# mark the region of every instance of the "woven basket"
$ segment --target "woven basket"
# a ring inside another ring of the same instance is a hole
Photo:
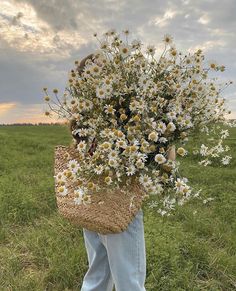
[[[74,192],[75,186],[72,181],[67,187],[69,193],[65,196],[61,196],[57,191],[57,185],[55,181],[55,188],[58,210],[61,215],[77,226],[103,234],[114,233],[118,233],[126,230],[129,224],[133,219],[141,207],[143,201],[147,196],[140,184],[134,184],[131,186],[125,186],[124,189],[130,191],[123,192],[122,189],[116,189],[112,191],[109,191],[109,186],[107,187],[107,191],[94,192],[91,196],[91,203],[86,205],[82,204],[76,205],[73,200],[75,196]],[[54,171],[55,175],[66,169],[69,155],[69,159],[76,159],[76,150],[70,146],[57,145],[55,148],[55,160]]]

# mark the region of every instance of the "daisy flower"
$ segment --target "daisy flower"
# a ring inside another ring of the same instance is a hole
[[[154,56],[156,49],[154,45],[148,45],[147,48],[146,53],[149,55]]]
[[[70,160],[68,164],[68,168],[73,172],[76,173],[78,170],[80,166],[78,162],[74,159],[72,160]]]
[[[104,180],[106,184],[110,185],[112,182],[112,180],[110,176],[107,176],[107,178],[106,176]]]
[[[156,129],[162,133],[164,133],[166,129],[166,124],[164,122],[160,121],[157,125],[157,128]]]
[[[96,165],[95,169],[94,167],[94,172],[99,175],[103,172],[104,168],[103,165],[99,164],[101,165]]]
[[[168,130],[171,132],[175,131],[176,127],[174,123],[173,122],[169,122],[166,128]]]
[[[128,176],[133,175],[136,171],[136,169],[134,165],[129,165],[128,167],[124,167],[126,168],[126,172]]]
[[[166,158],[161,154],[156,154],[154,159],[158,164],[162,164],[166,162]]]
[[[86,205],[90,204],[91,202],[91,195],[84,194],[83,198],[82,199],[83,204]]]
[[[96,92],[96,96],[101,99],[105,99],[106,97],[106,90],[105,86],[101,86],[103,87],[97,87]]]
[[[114,114],[116,110],[114,109],[112,105],[105,104],[107,105],[104,106],[105,110],[105,113],[110,114]]]
[[[156,142],[158,139],[158,133],[154,131],[153,131],[148,135],[148,139]]]
[[[213,60],[211,60],[207,63],[209,63],[209,66],[211,70],[216,70],[217,68],[217,62]]]
[[[145,175],[141,174],[139,178],[139,181],[142,185],[147,186],[151,184],[152,184],[152,180],[151,177],[147,176],[149,175],[143,174]]]
[[[107,51],[109,48],[109,43],[106,41],[102,41],[100,45],[100,48],[105,51]]]
[[[167,44],[171,44],[173,40],[173,37],[171,35],[167,34],[165,34],[163,40],[164,43]]]
[[[228,156],[228,155],[224,157],[221,159],[222,164],[224,165],[228,165],[230,161],[232,158],[232,156]]]
[[[177,149],[177,153],[181,156],[183,156],[187,155],[187,151],[182,147],[180,147]]]
[[[176,118],[176,113],[172,111],[170,112],[169,112],[166,114],[169,120],[177,119]]]
[[[125,29],[122,31],[125,35],[129,35],[130,32],[129,29]]]
[[[118,165],[118,164],[117,160],[113,159],[109,159],[108,162],[109,166],[116,168]]]
[[[104,142],[101,144],[101,148],[106,151],[110,151],[110,150],[112,146],[113,145],[109,142]]]
[[[135,40],[137,39],[133,40],[131,43],[131,47],[134,49],[137,49],[141,47],[141,41],[139,40]]]
[[[86,150],[86,144],[84,140],[82,142],[81,140],[77,146],[77,150],[80,152],[82,152]]]
[[[58,187],[57,188],[58,194],[62,196],[66,196],[68,193],[68,189],[64,186],[66,185],[62,185]]]
[[[127,147],[127,143],[123,140],[122,139],[118,139],[116,143],[117,146],[121,148],[125,148],[124,149]]]
[[[53,177],[55,178],[56,182],[61,181],[66,181],[66,176],[62,173],[64,172],[59,172],[58,174]]]
[[[119,49],[120,53],[123,57],[127,57],[130,53],[130,46],[128,45],[123,44],[121,45],[120,45]]]

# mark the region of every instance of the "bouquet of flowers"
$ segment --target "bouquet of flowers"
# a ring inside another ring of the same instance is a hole
[[[222,90],[229,86],[231,82],[222,85],[217,83],[216,79],[208,77],[210,72],[223,72],[225,67],[212,61],[205,65],[203,52],[199,49],[193,53],[183,54],[177,50],[170,35],[165,35],[163,39],[164,48],[159,58],[155,57],[156,49],[154,45],[149,45],[144,48],[140,40],[135,39],[129,40],[130,31],[124,30],[120,35],[113,28],[104,34],[104,38],[100,39],[94,34],[99,44],[98,49],[87,58],[81,71],[80,61],[75,61],[75,67],[70,71],[67,86],[61,99],[58,95],[58,89],[53,90],[58,102],[52,101],[45,87],[45,100],[51,108],[44,113],[51,117],[53,112],[69,121],[74,147],[78,154],[77,159],[68,159],[68,168],[55,176],[59,191],[62,196],[68,194],[65,179],[77,180],[74,203],[79,204],[83,203],[89,205],[94,192],[117,187],[124,188],[131,183],[135,183],[141,186],[147,197],[155,197],[158,205],[158,211],[162,214],[168,214],[177,205],[182,205],[192,197],[198,196],[189,185],[187,177],[181,177],[179,170],[179,162],[169,158],[168,151],[175,148],[175,143],[180,142],[182,146],[176,150],[177,154],[183,157],[188,154],[184,147],[191,132],[198,130],[209,132],[210,125],[220,123],[227,123],[224,116],[227,111],[225,104],[225,99],[220,96]]]

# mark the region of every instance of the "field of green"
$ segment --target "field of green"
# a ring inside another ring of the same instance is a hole
[[[31,290],[80,290],[83,277],[88,267],[86,251],[84,245],[82,230],[70,224],[58,215],[54,190],[53,168],[54,156],[54,146],[58,144],[67,145],[72,141],[67,127],[58,125],[50,126],[0,126],[0,290],[26,291]],[[144,207],[144,219],[147,261],[146,291],[213,290],[236,290],[236,128],[230,128],[230,138],[226,139],[226,143],[231,147],[230,153],[233,157],[230,166],[199,166],[196,162],[200,159],[190,153],[186,158],[177,157],[181,162],[181,174],[189,178],[189,184],[196,189],[202,189],[206,197],[214,197],[214,200],[206,204],[199,200],[194,201],[177,210],[173,216],[163,218]],[[205,140],[199,135],[194,135],[185,147],[188,151],[195,145],[200,145]]]

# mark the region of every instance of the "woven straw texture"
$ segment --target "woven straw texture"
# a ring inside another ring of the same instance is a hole
[[[133,219],[141,207],[143,200],[147,197],[142,189],[141,185],[135,184],[131,186],[125,186],[125,188],[130,187],[129,191],[123,193],[119,188],[109,192],[109,186],[107,187],[107,191],[95,192],[91,195],[91,204],[85,205],[84,204],[76,205],[73,200],[75,198],[74,191],[76,185],[71,182],[67,185],[68,193],[65,197],[57,193],[57,185],[55,181],[55,188],[58,210],[61,215],[77,226],[103,234],[114,233],[118,233],[126,230],[129,224]],[[71,146],[56,145],[55,149],[54,170],[55,175],[66,169],[68,161],[68,153],[69,155],[69,159],[76,159],[76,150]],[[132,200],[132,207],[129,206]]]

